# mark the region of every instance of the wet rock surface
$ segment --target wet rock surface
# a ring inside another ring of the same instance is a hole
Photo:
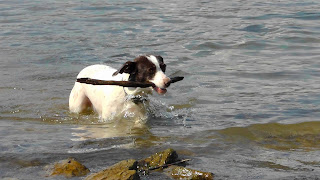
[[[152,155],[151,156],[139,161],[138,163],[138,167],[139,171],[149,171],[149,169],[154,169],[160,166],[161,166],[175,162],[178,160],[178,155],[176,151],[170,148],[160,152],[156,153]]]
[[[150,171],[155,170],[161,170],[165,169],[166,174],[175,179],[205,180],[209,180],[213,179],[213,174],[209,172],[204,172],[183,167],[184,166],[177,166],[180,165],[186,165],[186,162],[190,160],[191,159],[180,160],[178,159],[178,155],[176,151],[170,148],[160,152],[156,153],[138,162],[138,170],[143,173],[146,174],[150,173]]]
[[[62,175],[68,178],[79,176],[83,176],[87,175],[90,171],[90,170],[75,159],[73,158],[68,158],[68,159],[60,161],[52,165],[47,166],[46,168],[48,172],[48,176],[51,176]]]
[[[96,173],[92,174],[85,178],[85,180],[101,180],[105,179],[124,180],[139,180],[140,178],[136,170],[137,170],[137,161],[133,159],[128,159],[130,160],[124,160],[106,169]]]
[[[175,179],[193,180],[212,180],[213,178],[213,174],[209,172],[204,172],[197,170],[192,169],[181,166],[178,166],[174,165],[172,166],[171,166],[165,170],[167,174]]]
[[[169,176],[175,179],[202,180],[208,180],[213,179],[213,174],[209,172],[204,172],[184,167],[190,159],[186,159],[180,160],[176,151],[170,148],[163,151],[154,154],[144,159],[137,161],[133,159],[125,160],[119,162],[101,171],[88,175],[84,180],[102,180],[106,179],[119,180],[139,180],[140,176],[146,178],[148,174],[154,173],[158,173],[163,174],[164,177]],[[62,175],[68,178],[87,175],[90,171],[89,169],[73,158],[69,158],[61,161],[47,167],[47,171],[49,171],[48,176]]]

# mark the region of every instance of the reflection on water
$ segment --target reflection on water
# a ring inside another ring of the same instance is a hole
[[[92,139],[101,139],[105,138],[122,137],[133,136],[137,133],[142,133],[147,128],[139,127],[134,127],[134,122],[130,123],[130,124],[126,122],[117,122],[115,123],[108,123],[93,125],[79,125],[78,127],[74,128],[75,132],[72,135],[76,137],[72,140],[78,141]]]
[[[168,137],[161,137],[154,135],[146,124],[137,124],[136,122],[128,120],[124,121],[120,121],[94,125],[80,125],[73,129],[72,138],[73,141],[79,141],[79,143],[70,150],[69,149],[69,153],[85,153],[97,151],[100,151],[117,148],[145,148],[163,144]]]

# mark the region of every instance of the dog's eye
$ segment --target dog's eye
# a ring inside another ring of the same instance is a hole
[[[166,64],[161,64],[160,67],[163,72],[167,71],[166,70]]]
[[[150,73],[154,73],[155,72],[155,68],[149,68],[148,71]]]

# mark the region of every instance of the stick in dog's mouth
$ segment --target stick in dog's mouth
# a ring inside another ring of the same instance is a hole
[[[167,87],[171,86],[170,85],[170,84],[180,81],[184,79],[184,77],[172,77],[172,79],[171,77]],[[152,86],[155,91],[159,94],[162,95],[166,93],[167,91],[166,89],[160,88],[156,86]]]
[[[150,87],[152,86],[155,91],[159,94],[164,94],[168,91],[165,89],[164,89],[157,87],[154,83],[150,82],[144,82],[126,81],[112,81],[100,80],[88,78],[78,78],[76,81],[76,82],[88,84],[95,85],[116,85],[124,87],[139,87],[143,88]],[[172,77],[169,83],[170,84],[180,81],[184,79],[184,77],[179,77]]]

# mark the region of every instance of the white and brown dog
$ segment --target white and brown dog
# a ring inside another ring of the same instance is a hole
[[[132,61],[127,62],[118,70],[105,65],[94,65],[86,67],[78,74],[77,78],[87,78],[103,80],[126,81],[147,82],[151,82],[155,84],[155,87],[141,88],[136,88],[107,85],[93,85],[76,82],[71,92],[69,99],[69,108],[71,112],[79,113],[89,108],[91,108],[98,113],[101,119],[106,120],[112,119],[118,115],[133,116],[139,119],[146,119],[146,103],[142,103],[131,98],[134,97],[144,97],[149,94],[154,90],[159,94],[165,94],[167,90],[166,89],[170,84],[170,78],[165,75],[166,65],[165,65],[161,56],[147,55],[138,57]]]

